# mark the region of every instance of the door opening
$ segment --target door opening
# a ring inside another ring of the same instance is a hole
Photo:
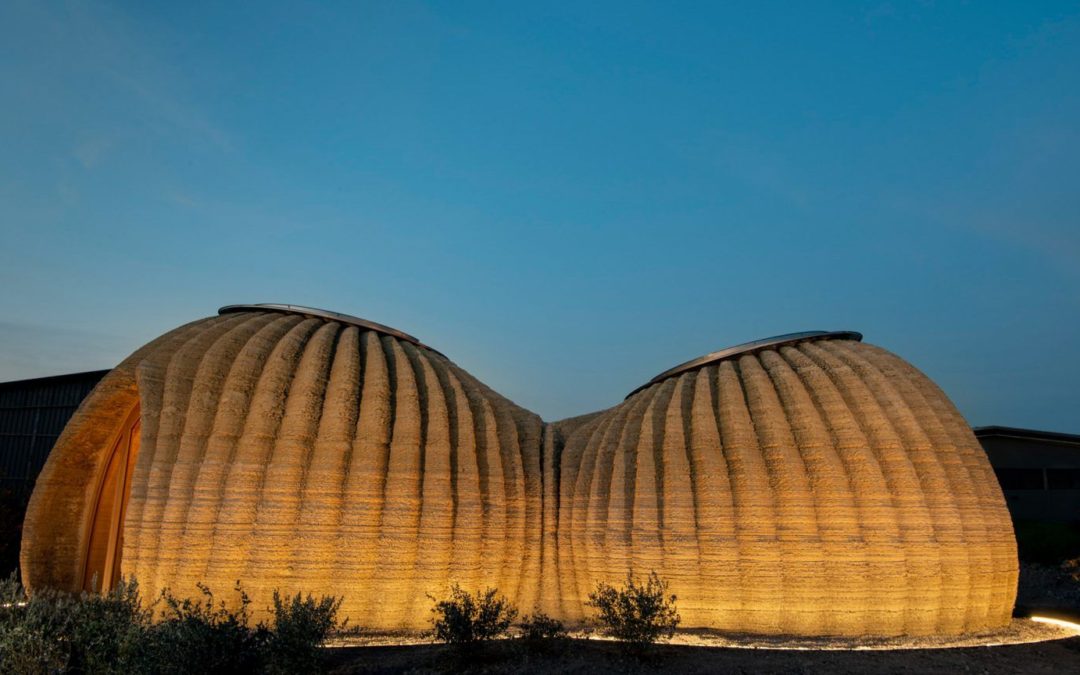
[[[97,493],[90,524],[82,586],[84,590],[106,592],[112,589],[120,579],[124,519],[131,490],[132,475],[139,450],[141,423],[140,408],[137,402],[119,429],[109,453],[106,465]]]

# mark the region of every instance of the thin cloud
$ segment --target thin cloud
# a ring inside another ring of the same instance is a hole
[[[117,7],[86,2],[52,3],[25,3],[16,1],[2,8],[0,19],[6,26],[0,36],[19,41],[20,36],[35,35],[34,48],[48,54],[48,58],[28,64],[9,73],[23,82],[17,86],[35,92],[36,106],[46,105],[56,110],[72,109],[86,123],[83,109],[85,95],[74,101],[57,93],[79,88],[97,95],[106,93],[140,120],[159,124],[223,151],[231,151],[234,145],[228,134],[210,118],[193,97],[183,95],[193,84],[187,75],[174,69],[158,45],[171,44],[166,26],[141,24]],[[116,140],[94,135],[73,149],[73,156],[86,168],[94,167]],[[87,101],[93,106],[98,103],[91,98]]]

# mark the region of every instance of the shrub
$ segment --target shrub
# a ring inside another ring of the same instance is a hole
[[[568,633],[563,623],[541,612],[537,612],[530,616],[525,616],[518,626],[520,640],[519,644],[529,653],[545,654],[562,653],[568,645]]]
[[[587,605],[596,609],[603,633],[636,647],[641,647],[654,643],[662,638],[671,639],[680,620],[676,607],[676,595],[667,595],[668,585],[653,571],[643,583],[637,583],[632,574],[628,574],[625,586],[616,588],[605,583],[598,583],[594,592],[590,593]]]
[[[196,585],[203,596],[200,600],[178,599],[166,589],[162,593],[160,600],[164,605],[162,618],[149,630],[148,641],[149,657],[155,671],[163,673],[214,673],[255,672],[261,670],[264,650],[270,634],[264,625],[250,626],[249,598],[238,582],[235,589],[240,599],[237,610],[230,610],[224,600],[215,601],[214,595],[208,587],[200,583]]]
[[[69,659],[69,643],[61,637],[68,633],[70,624],[70,610],[67,597],[56,594],[38,594],[31,603],[14,573],[0,585],[0,673],[49,673],[66,670]]]
[[[296,673],[318,671],[322,666],[322,656],[319,647],[331,634],[344,629],[345,624],[339,624],[336,617],[342,602],[341,598],[326,596],[316,599],[309,594],[305,597],[298,593],[294,596],[282,598],[276,590],[273,596],[274,627],[267,646],[266,671],[281,673]]]
[[[281,596],[276,590],[273,596],[273,622],[270,626],[263,623],[251,624],[250,613],[251,601],[238,581],[234,589],[238,597],[237,609],[230,609],[225,601],[216,601],[210,589],[201,583],[197,585],[202,595],[201,600],[178,599],[166,590],[160,597],[165,606],[161,621],[151,627],[147,648],[153,655],[150,671],[164,673],[232,673],[237,672],[302,673],[321,672],[324,665],[319,647],[330,634],[345,628],[336,619],[342,600],[331,595],[316,599],[310,595]]]
[[[517,611],[505,597],[498,595],[497,589],[491,588],[473,595],[462,589],[455,583],[450,590],[450,598],[441,600],[428,595],[435,603],[432,609],[435,637],[444,642],[452,644],[469,644],[493,639],[505,635],[517,616]]]
[[[235,590],[239,597],[238,608],[230,609],[224,601],[217,601],[208,587],[200,584],[201,599],[178,599],[166,589],[158,601],[162,606],[159,622],[152,622],[153,609],[144,609],[136,582],[123,580],[110,593],[76,595],[43,589],[28,597],[15,575],[0,583],[0,672],[25,674],[71,672],[100,673],[232,673],[236,672],[305,673],[321,671],[323,665],[318,647],[331,633],[345,628],[336,619],[342,601],[333,597],[292,596],[283,598],[275,592],[272,627],[259,623],[251,626],[249,607],[251,601],[238,583]]]
[[[537,612],[530,616],[526,615],[519,625],[521,632],[520,637],[528,641],[537,642],[547,640],[565,639],[568,635],[563,623],[541,612]]]
[[[84,593],[75,595],[44,589],[28,597],[16,577],[12,576],[0,584],[0,673],[42,673],[65,672],[124,673],[139,670],[144,653],[143,639],[150,620],[149,612],[142,609],[137,584],[122,580],[114,590],[102,595]]]
[[[145,657],[143,638],[150,624],[151,612],[143,608],[137,584],[134,579],[126,580],[121,579],[115,588],[105,594],[83,593],[72,605],[70,638],[72,647],[71,670],[93,673],[127,673],[137,669]]]

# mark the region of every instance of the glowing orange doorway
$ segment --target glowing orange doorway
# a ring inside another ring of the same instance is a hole
[[[140,408],[137,402],[118,430],[109,453],[106,467],[98,488],[89,529],[82,587],[89,591],[107,591],[114,587],[120,577],[124,519],[131,488],[132,475],[139,450],[141,423]]]

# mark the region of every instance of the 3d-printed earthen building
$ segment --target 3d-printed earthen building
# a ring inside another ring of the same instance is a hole
[[[665,372],[609,410],[551,425],[497,394],[440,354],[400,331],[344,315],[285,305],[236,306],[171,331],[134,353],[105,377],[67,425],[37,482],[25,522],[21,570],[28,587],[99,588],[134,574],[150,599],[162,588],[194,595],[196,581],[225,590],[241,579],[256,607],[267,607],[273,589],[344,595],[343,615],[372,629],[424,629],[429,623],[428,593],[442,593],[452,581],[470,589],[495,586],[525,611],[539,610],[571,622],[585,618],[583,603],[595,583],[655,570],[672,583],[685,626],[788,635],[948,635],[994,628],[1009,622],[1015,594],[1017,562],[1011,522],[994,474],[971,430],[942,391],[907,362],[851,333],[801,333],[724,350]]]

